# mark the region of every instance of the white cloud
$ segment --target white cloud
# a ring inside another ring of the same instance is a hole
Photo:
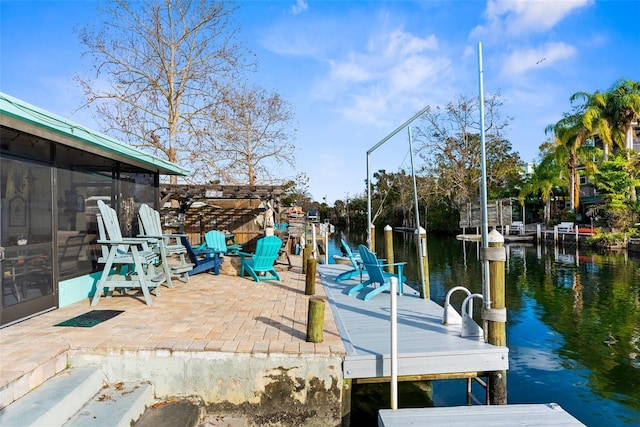
[[[512,52],[506,56],[501,71],[503,75],[515,75],[522,74],[532,69],[548,67],[559,61],[573,57],[577,52],[576,48],[561,42],[555,43],[548,43],[543,46],[538,48],[518,50]]]
[[[329,62],[331,66],[331,72],[332,78],[340,81],[353,82],[361,82],[369,80],[371,76],[370,72],[366,68],[359,64],[357,60],[345,62],[341,62],[332,60]]]
[[[420,37],[400,29],[395,29],[388,32],[379,32],[368,41],[365,49],[358,51],[352,51],[342,57],[330,60],[331,72],[318,87],[317,95],[327,100],[336,101],[336,109],[347,119],[361,123],[380,123],[388,119],[390,110],[403,110],[408,101],[433,88],[429,83],[445,75],[451,64],[450,60],[438,52],[438,39],[433,35]]]
[[[531,33],[542,33],[554,27],[568,15],[579,9],[593,4],[595,0],[538,0],[534,1],[528,0],[489,0],[485,14],[488,23],[476,27],[472,32],[472,35],[478,37],[503,35],[516,36]]]
[[[306,0],[296,0],[295,4],[292,7],[292,13],[296,15],[301,13],[307,10],[308,8],[308,4]]]
[[[260,41],[264,48],[278,55],[296,57],[317,57],[321,56],[320,50],[323,48],[320,44],[314,42],[311,38],[305,37],[291,37],[289,33],[284,29],[280,28],[276,28],[271,31],[266,33],[261,37]]]
[[[384,35],[383,40],[373,44],[374,49],[380,46],[375,45],[383,44],[385,56],[403,56],[421,53],[426,50],[437,50],[438,44],[437,38],[432,34],[425,38],[420,38],[401,30],[396,30],[386,35]]]
[[[518,354],[510,357],[510,368],[514,371],[521,371],[524,369],[534,369],[553,372],[562,370],[563,368],[560,358],[552,352],[547,350],[542,350],[534,348],[529,348],[521,346],[518,350]]]

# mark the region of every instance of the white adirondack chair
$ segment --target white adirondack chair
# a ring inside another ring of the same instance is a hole
[[[187,283],[189,283],[189,277],[188,272],[193,269],[194,264],[186,261],[187,248],[181,242],[182,234],[164,234],[162,228],[159,212],[153,209],[146,204],[142,204],[139,211],[139,217],[140,233],[138,237],[143,237],[149,239],[152,243],[152,249],[160,255],[161,261],[166,276],[168,288],[172,288],[172,275],[178,275]],[[169,263],[168,258],[177,254],[177,263]]]
[[[132,289],[141,289],[147,306],[152,304],[150,290],[155,288],[157,297],[159,293],[159,288],[166,278],[164,273],[158,273],[156,267],[158,260],[158,255],[150,249],[148,239],[144,238],[123,237],[115,210],[98,200],[99,213],[97,215],[98,220],[99,238],[98,242],[102,248],[102,254],[97,261],[105,265],[97,285],[91,304],[93,306],[97,305],[104,291],[108,299],[116,288],[127,290]]]

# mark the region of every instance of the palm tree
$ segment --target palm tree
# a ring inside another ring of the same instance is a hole
[[[571,96],[571,103],[581,99],[584,103],[580,108],[583,115],[582,121],[585,128],[594,135],[598,135],[603,142],[604,160],[608,160],[609,149],[615,144],[622,149],[633,149],[633,123],[637,124],[640,117],[640,82],[629,80],[619,80],[606,92],[596,91],[593,95],[585,92],[577,92]]]
[[[572,95],[570,99],[572,104],[578,100],[583,100],[583,106],[577,107],[577,111],[582,111],[582,123],[585,129],[592,135],[596,135],[603,141],[603,156],[605,161],[608,160],[609,151],[613,145],[610,122],[607,112],[609,95],[606,93],[596,91],[593,95],[585,92],[578,92]]]
[[[640,82],[629,80],[619,80],[612,88],[609,93],[609,100],[612,126],[612,134],[614,141],[619,141],[620,146],[629,150],[633,150],[634,128],[634,124],[637,125],[640,118]]]
[[[546,143],[541,146],[542,158],[539,164],[535,166],[533,174],[526,179],[518,196],[519,203],[523,207],[525,198],[530,195],[540,195],[542,200],[545,204],[544,216],[545,224],[549,222],[551,215],[551,197],[554,193],[554,190],[563,185],[563,174],[565,169],[558,164],[554,146]]]
[[[634,124],[637,125],[640,118],[640,82],[629,80],[619,80],[612,88],[609,94],[610,98],[609,102],[610,106],[611,121],[613,126],[612,133],[613,139],[618,142],[619,147],[627,149],[627,162],[631,163],[633,147],[634,131]],[[630,188],[630,200],[635,203],[637,200],[636,186],[632,184]]]
[[[609,157],[609,150],[615,143],[619,148],[628,150],[627,158],[630,158],[633,149],[634,125],[638,124],[640,117],[640,83],[632,80],[619,80],[612,85],[608,92],[596,92],[592,95],[584,92],[577,92],[571,97],[571,101],[584,100],[582,108],[583,112],[582,122],[587,131],[599,136],[603,142],[604,153],[603,158],[606,162]],[[630,193],[630,198],[634,203],[637,199],[636,188],[632,186]]]
[[[554,125],[550,125],[544,130],[548,134],[553,133],[555,140],[557,146],[554,151],[556,158],[558,164],[566,164],[568,169],[570,202],[570,208],[573,213],[579,204],[579,181],[577,173],[578,167],[578,151],[583,145],[588,132],[582,124],[581,115],[577,114],[569,115],[565,114],[563,118]]]
[[[593,169],[597,148],[586,144],[590,134],[588,130],[583,126],[581,113],[575,113],[573,114],[565,114],[562,119],[554,125],[550,125],[544,130],[548,134],[552,133],[554,137],[556,146],[553,150],[558,165],[566,165],[568,169],[569,189],[571,205],[571,211],[575,212],[579,206],[580,192],[579,167],[582,166],[589,170]]]

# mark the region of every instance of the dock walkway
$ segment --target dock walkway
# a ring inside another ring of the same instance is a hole
[[[460,325],[442,326],[442,307],[433,301],[420,298],[417,292],[405,285],[405,293],[398,298],[398,375],[424,378],[465,378],[477,376],[481,373],[508,369],[508,348],[494,346],[476,338],[460,338]],[[329,264],[317,266],[333,312],[333,316],[346,349],[343,370],[345,379],[383,379],[390,376],[390,341],[389,294],[383,293],[365,302],[360,295],[347,295],[348,290],[359,283],[359,277],[335,283],[335,277],[350,268],[344,265]]]
[[[457,427],[466,427],[471,425],[475,427],[518,426],[538,426],[542,427],[561,426],[582,426],[584,425],[556,404],[529,404],[486,406],[476,406],[433,408],[411,408],[399,410],[383,410],[379,412],[378,427],[438,426]]]

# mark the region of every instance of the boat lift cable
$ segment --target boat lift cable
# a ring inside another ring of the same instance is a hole
[[[425,233],[425,240],[423,240],[422,231],[420,221],[417,190],[417,186],[414,166],[413,143],[410,125],[408,128],[409,149],[411,162],[411,172],[413,180],[413,191],[416,220],[416,230],[418,259],[420,260],[419,264],[420,276],[420,285],[422,289],[421,294],[423,297],[428,294],[426,287],[425,272],[424,264],[422,261],[426,255],[427,248],[426,245],[426,230]]]
[[[370,159],[371,154],[390,139],[424,113],[430,107],[427,105],[413,116],[377,143],[366,152],[366,161],[367,183],[367,215],[368,213],[367,222],[368,227],[367,230],[367,243],[370,249],[372,247],[371,236],[372,219],[371,212],[371,182]]]

